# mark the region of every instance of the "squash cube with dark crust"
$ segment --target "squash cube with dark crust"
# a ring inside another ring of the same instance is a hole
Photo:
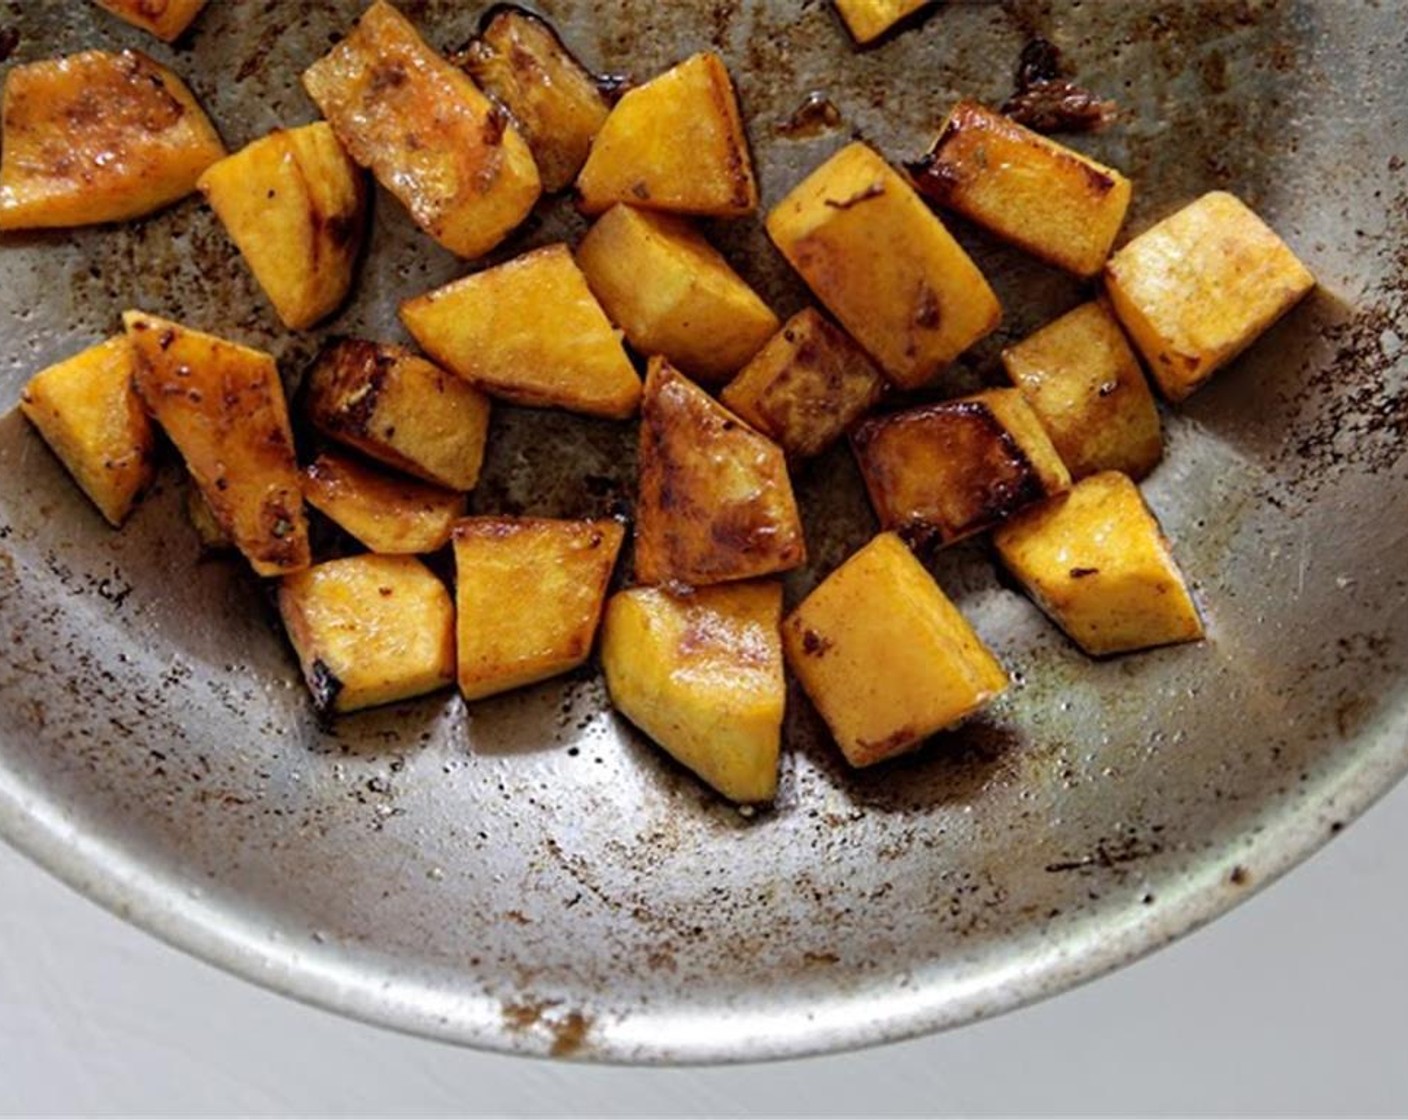
[[[129,24],[147,31],[164,41],[170,42],[178,38],[190,25],[205,6],[208,0],[96,0],[98,5]]]
[[[834,0],[837,11],[857,44],[863,45],[873,42],[902,20],[929,4],[933,0]]]
[[[322,453],[303,470],[303,485],[306,502],[377,554],[428,554],[443,548],[450,540],[454,524],[466,514],[466,495],[376,467],[345,454],[329,451]]]
[[[834,571],[782,623],[787,663],[828,725],[849,764],[865,767],[914,749],[928,736],[962,721],[1002,693],[1009,682],[1004,670],[956,607],[896,535],[883,532]]]
[[[388,465],[452,490],[469,491],[476,485],[483,459],[490,412],[490,400],[464,381],[399,346],[343,338],[328,345],[310,371],[305,388],[307,412],[315,427],[326,435]]]
[[[896,531],[915,547],[946,545],[993,527],[1020,509],[1069,488],[1070,475],[1034,413],[1016,389],[999,389],[870,419],[853,433],[853,444],[872,503],[883,529]]]
[[[635,528],[636,577],[645,584],[672,583],[696,586],[753,578],[794,568],[806,561],[801,522],[781,448],[743,422],[658,357],[651,361],[643,399],[639,459],[639,488]]]

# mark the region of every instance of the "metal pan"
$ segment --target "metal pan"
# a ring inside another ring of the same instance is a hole
[[[1093,664],[1074,651],[1022,597],[1000,583],[981,543],[943,552],[934,571],[1017,676],[1017,688],[983,719],[905,761],[860,775],[844,769],[801,696],[790,705],[783,789],[776,808],[747,818],[714,798],[611,715],[595,672],[469,708],[446,695],[318,728],[259,586],[236,563],[198,562],[173,469],[123,533],[109,533],[23,422],[0,419],[0,826],[11,841],[83,891],[168,940],[266,985],[379,1023],[490,1048],[634,1062],[765,1058],[879,1042],[992,1014],[1110,969],[1211,918],[1315,849],[1386,789],[1408,765],[1408,178],[1408,10],[1400,3],[951,3],[876,49],[857,53],[823,4],[555,0],[542,6],[592,66],[647,75],[698,47],[722,49],[740,83],[768,201],[855,132],[897,159],[918,155],[955,97],[1003,98],[1020,48],[1034,34],[1056,41],[1086,83],[1121,102],[1121,123],[1078,144],[1135,176],[1134,231],[1212,186],[1233,188],[1264,214],[1318,273],[1320,291],[1167,423],[1168,457],[1146,487],[1210,618],[1206,644]],[[133,225],[6,239],[0,247],[0,409],[12,406],[27,374],[116,329],[120,309],[136,305],[272,349],[295,376],[319,339],[281,332],[210,214],[193,200]],[[11,9],[20,60],[96,45],[141,45],[186,74],[232,146],[312,114],[295,77],[356,16],[360,2],[212,3],[186,45],[158,48],[88,5],[53,1]],[[631,427],[501,408],[476,508],[556,515],[604,512],[633,489]],[[396,338],[395,301],[461,272],[383,197],[356,297],[330,330]],[[944,384],[952,392],[993,377],[996,350],[1083,297],[1079,285],[958,225],[1007,307],[1002,333],[967,356]],[[838,448],[799,477],[814,564],[788,581],[793,602],[873,529],[849,453]],[[715,230],[732,258],[784,313],[805,298],[753,222]],[[469,36],[478,6],[434,0],[407,6],[441,47]],[[784,124],[814,89],[841,109],[840,128],[800,137]],[[562,206],[547,207],[507,252],[575,234],[581,223]]]

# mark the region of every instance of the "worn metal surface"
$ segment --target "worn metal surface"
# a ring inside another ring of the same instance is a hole
[[[1388,786],[1408,764],[1408,312],[1408,11],[1402,3],[952,4],[875,50],[854,54],[826,4],[553,1],[542,5],[592,66],[646,75],[696,47],[720,47],[738,75],[768,201],[856,131],[899,160],[923,151],[944,108],[960,94],[1001,101],[1028,36],[1054,38],[1088,85],[1119,100],[1125,117],[1107,133],[1074,142],[1134,174],[1133,230],[1213,185],[1235,188],[1285,235],[1323,281],[1307,303],[1167,423],[1168,457],[1146,487],[1209,616],[1207,643],[1094,664],[1082,657],[997,577],[981,544],[946,551],[934,570],[1017,677],[1013,693],[981,720],[905,761],[859,775],[845,770],[800,695],[791,704],[778,806],[749,819],[719,802],[611,715],[594,672],[470,708],[446,695],[318,728],[261,590],[237,563],[199,562],[172,469],[123,533],[110,533],[16,415],[0,423],[0,825],[12,841],[103,902],[177,943],[273,987],[383,1023],[494,1048],[620,1060],[749,1059],[874,1042],[990,1014],[1110,968],[1211,917],[1315,848]],[[28,373],[117,328],[120,309],[135,305],[274,350],[295,378],[318,338],[282,332],[209,212],[193,201],[131,226],[7,238],[0,245],[0,411],[11,408]],[[51,0],[7,10],[21,60],[94,45],[138,44],[186,74],[232,146],[312,113],[294,77],[353,17],[359,3],[213,3],[187,44],[167,51],[85,5]],[[498,412],[476,509],[599,514],[631,494],[632,428],[504,408]],[[462,270],[380,196],[371,250],[352,304],[329,329],[398,338],[394,303]],[[1082,297],[1076,283],[960,228],[1008,309],[1003,331],[961,362],[945,389],[993,379],[997,348]],[[814,564],[788,581],[792,602],[873,530],[849,454],[837,449],[799,478]],[[803,298],[754,222],[717,231],[735,261],[785,313]],[[407,4],[439,46],[459,46],[478,6],[447,1]],[[840,108],[841,126],[799,138],[783,125],[812,90]],[[547,209],[505,254],[579,229],[561,207]]]

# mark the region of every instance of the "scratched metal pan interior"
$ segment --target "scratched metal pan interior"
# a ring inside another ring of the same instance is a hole
[[[954,98],[1002,99],[1021,46],[1036,34],[1054,40],[1084,83],[1119,100],[1121,121],[1075,143],[1134,176],[1133,232],[1210,187],[1231,187],[1267,217],[1318,273],[1320,290],[1167,422],[1167,457],[1146,488],[1208,615],[1207,643],[1095,663],[1082,657],[996,572],[982,543],[942,552],[933,569],[1015,675],[1012,692],[982,718],[906,760],[858,774],[847,770],[799,693],[790,700],[780,798],[751,819],[718,800],[610,713],[597,670],[471,707],[447,694],[318,727],[263,590],[236,562],[199,562],[173,466],[123,532],[108,531],[32,432],[11,412],[0,421],[0,820],[9,839],[90,896],[174,943],[270,987],[383,1024],[499,1050],[645,1062],[779,1057],[894,1039],[992,1014],[1113,968],[1214,916],[1315,849],[1386,789],[1408,764],[1408,320],[1408,43],[1402,3],[948,4],[873,50],[855,53],[828,4],[546,0],[541,6],[592,67],[644,76],[704,46],[723,51],[741,88],[767,203],[854,133],[898,159],[919,155]],[[131,225],[6,238],[0,245],[0,409],[11,409],[27,374],[118,328],[120,310],[135,305],[273,350],[294,379],[320,339],[282,332],[210,213],[194,200]],[[356,16],[360,2],[214,4],[173,51],[76,2],[10,6],[19,61],[97,45],[140,45],[185,74],[233,147],[313,113],[295,77]],[[632,496],[633,427],[502,407],[474,509],[556,515],[605,513]],[[382,195],[358,289],[327,331],[400,339],[395,303],[463,271]],[[946,377],[948,392],[995,379],[998,349],[1084,296],[1079,284],[954,223],[1004,301],[1004,327]],[[874,530],[849,451],[839,447],[799,475],[813,562],[787,580],[792,603]],[[805,297],[753,221],[714,229],[733,261],[784,313]],[[478,5],[447,0],[406,5],[439,47],[456,47],[472,33]],[[562,204],[546,206],[498,257],[581,231]],[[823,91],[840,110],[840,126],[800,137],[783,126],[810,91]]]

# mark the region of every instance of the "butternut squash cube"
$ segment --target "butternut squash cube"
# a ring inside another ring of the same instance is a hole
[[[608,317],[596,300],[566,245],[556,243],[402,303],[400,318],[419,345],[441,365],[490,394],[522,405],[558,407],[591,415],[620,419],[632,415],[639,405],[641,381]]]
[[[838,12],[856,43],[862,45],[872,42],[902,20],[929,4],[932,0],[834,0]]]
[[[1214,190],[1125,244],[1110,260],[1105,271],[1106,287],[1117,315],[1143,355],[1163,395],[1172,402],[1182,401],[1246,348],[1314,287],[1314,277],[1280,238],[1252,211],[1232,194]]]
[[[610,113],[593,142],[576,184],[581,210],[595,215],[618,203],[685,214],[738,218],[755,212],[759,199],[748,142],[734,87],[725,64],[717,54],[705,51],[688,59],[648,82],[626,92]]]
[[[446,586],[419,561],[411,557],[365,554],[323,563],[282,580],[278,596],[279,610],[317,710],[323,714],[344,713],[404,700],[438,690],[454,682],[454,609]]]
[[[461,521],[454,530],[458,618],[458,681],[465,698],[475,700],[552,678],[582,665],[591,652],[614,566],[625,535],[621,524],[611,520],[577,521],[481,516]]]
[[[204,170],[226,154],[219,136],[185,84],[176,75],[139,51],[93,51],[15,66],[6,76],[3,100],[3,151],[0,155],[0,230],[64,227],[122,221],[156,211],[191,193]]]
[[[114,337],[35,374],[21,393],[20,409],[110,525],[120,527],[155,474],[155,440],[151,424],[132,386],[136,358],[125,336]]]
[[[788,664],[828,726],[846,759],[854,767],[868,766],[914,749],[928,736],[960,723],[1002,693],[1009,684],[1006,673],[960,612],[896,535],[883,532],[831,573],[785,620],[782,633]]]
[[[920,192],[938,204],[959,213],[1041,259],[1084,277],[1096,275],[1104,264],[1124,220],[1133,188],[1124,175],[972,101],[962,101],[952,110],[934,146],[910,171]]]
[[[806,552],[800,519],[781,448],[740,420],[658,357],[650,365],[643,399],[639,457],[639,486],[635,526],[635,566],[637,578],[643,583],[674,583],[696,586],[753,578],[795,568],[805,562]]]
[[[1001,560],[1048,616],[1089,655],[1103,656],[1200,639],[1204,634],[1201,619],[1158,524],[1133,481],[1118,472],[1104,472],[1082,479],[1069,493],[1015,517],[995,532],[994,541]]]
[[[351,33],[303,74],[303,84],[357,164],[370,168],[380,183],[404,204],[417,224],[444,247],[463,257],[474,258],[489,252],[526,218],[541,193],[540,178],[529,148],[515,126],[460,70],[425,43],[411,23],[388,2],[376,0]]]
[[[348,157],[330,126],[323,121],[299,128],[275,131],[207,169],[197,184],[242,254],[284,325],[292,329],[308,328],[338,309],[350,288],[365,226],[366,186],[363,173]]]
[[[490,400],[467,383],[399,346],[343,338],[332,343],[322,352],[310,373],[305,388],[308,415],[315,427],[326,435],[385,464],[451,490],[468,491],[476,485],[483,459],[490,414]]]
[[[597,83],[570,52],[547,22],[520,7],[502,6],[457,59],[480,88],[501,103],[513,117],[532,152],[546,192],[556,193],[571,185],[586,160],[593,140],[610,111]]]
[[[593,293],[633,347],[643,355],[661,354],[690,376],[712,384],[729,379],[753,357],[779,328],[779,319],[694,227],[683,218],[617,205],[600,218],[578,246],[577,260]]]
[[[1002,354],[1006,371],[1041,421],[1072,477],[1078,479],[1103,470],[1117,470],[1139,479],[1152,470],[1163,454],[1160,421],[1149,385],[1117,321],[1104,303],[1093,300],[1058,318]]]
[[[993,527],[1020,509],[1069,488],[1071,477],[1037,418],[1016,389],[998,389],[871,419],[854,432],[853,444],[875,512],[883,529],[896,531],[917,548],[949,544]]]
[[[178,38],[194,20],[206,4],[206,0],[96,0],[98,5],[129,24],[149,32],[164,41],[171,42]]]
[[[306,569],[311,561],[306,518],[287,405],[274,358],[268,354],[138,311],[127,311],[123,320],[136,357],[134,386],[143,403],[177,448],[219,523],[259,576],[277,576]]]
[[[739,803],[769,802],[776,794],[786,690],[779,627],[782,604],[782,586],[774,581],[703,588],[682,597],[657,588],[637,588],[619,593],[608,604],[603,630],[602,661],[609,693],[616,708],[675,759],[728,799]]]
[[[306,501],[376,554],[421,554],[435,552],[449,543],[455,522],[464,516],[467,502],[463,494],[403,476],[399,477],[337,452],[325,452],[303,469],[303,487]]]
[[[996,328],[1001,318],[1000,304],[977,267],[901,175],[864,143],[851,143],[816,169],[769,213],[766,226],[774,243],[845,329],[873,356],[890,379],[902,388],[916,388],[929,382],[963,351]]]
[[[795,314],[719,396],[723,403],[750,424],[779,443],[788,455],[799,459],[819,455],[877,403],[885,388],[885,380],[866,354],[848,336],[812,307]]]

